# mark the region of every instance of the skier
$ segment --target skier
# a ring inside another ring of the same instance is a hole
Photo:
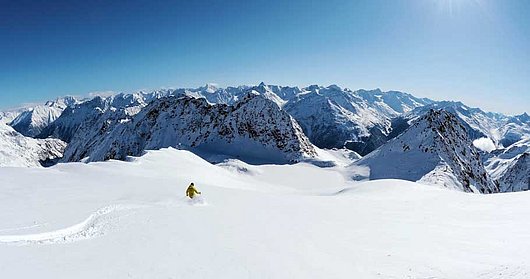
[[[197,191],[198,190],[194,187],[194,183],[192,182],[189,186],[186,191],[186,196],[192,199],[194,198],[196,194],[201,194],[201,192]]]

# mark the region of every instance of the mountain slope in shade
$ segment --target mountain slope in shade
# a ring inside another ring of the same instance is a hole
[[[15,131],[12,127],[0,122],[0,167],[35,167],[51,165],[61,157],[66,145],[65,143],[57,139],[34,139],[23,135]]]
[[[56,120],[67,107],[75,105],[77,101],[74,97],[66,97],[62,98],[59,98],[53,101],[49,101],[42,105],[38,105],[29,108],[21,113],[9,123],[15,130],[26,136],[33,137],[41,133],[41,131],[51,123]]]
[[[19,108],[9,109],[4,111],[0,111],[0,122],[7,124],[11,122],[18,116],[23,112],[29,109],[30,108],[25,107],[21,107]]]
[[[292,162],[316,156],[316,150],[306,137],[295,120],[275,103],[261,95],[252,92],[231,106],[223,104],[211,105],[205,99],[199,98],[170,96],[155,100],[131,118],[121,112],[105,114],[92,126],[79,130],[65,151],[64,161],[78,161],[86,157],[88,161],[98,161],[112,159],[124,159],[128,156],[140,155],[146,150],[174,147],[192,150],[200,154],[221,154],[253,162],[281,163]]]
[[[530,189],[530,152],[525,152],[516,158],[504,174],[499,180],[501,191],[505,192],[526,191]]]
[[[126,115],[133,115],[137,113],[151,101],[162,97],[170,93],[168,91],[160,90],[147,93],[142,92],[130,94],[119,94],[107,97],[97,96],[87,101],[66,108],[58,118],[43,129],[37,136],[39,138],[47,138],[49,137],[58,138],[69,143],[76,134],[79,127],[83,125],[88,128],[92,124],[93,124],[99,119],[101,115],[108,111],[122,110]]]
[[[90,100],[66,109],[64,111],[59,118],[43,129],[41,133],[36,137],[41,138],[47,138],[49,137],[58,138],[68,143],[74,135],[78,127],[85,122],[95,118],[105,111],[110,108],[109,101],[105,98],[98,96]]]
[[[478,152],[467,135],[465,128],[458,119],[452,114],[442,110],[430,110],[427,114],[415,120],[413,124],[403,133],[355,163],[356,166],[366,167],[370,170],[369,179],[376,179],[395,178],[438,185],[467,192],[491,193],[498,192],[498,188],[492,181],[485,170]]]

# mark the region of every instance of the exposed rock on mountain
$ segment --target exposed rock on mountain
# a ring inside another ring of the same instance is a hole
[[[498,187],[491,180],[482,163],[479,153],[473,145],[464,126],[459,119],[452,114],[442,110],[430,110],[427,114],[415,120],[411,126],[401,134],[365,157],[358,161],[355,165],[368,167],[370,170],[369,179],[376,179],[395,178],[413,181],[419,181],[428,184],[435,184],[468,192],[493,193],[499,191]]]
[[[389,177],[404,178],[438,184],[467,191],[494,192],[498,190],[491,182],[499,183],[500,191],[513,191],[526,189],[528,143],[524,143],[530,133],[530,116],[525,113],[514,116],[492,113],[469,107],[459,102],[435,101],[396,91],[366,90],[353,91],[334,85],[325,87],[313,85],[302,88],[261,84],[256,86],[220,87],[210,84],[197,88],[166,89],[128,94],[121,94],[78,101],[70,97],[40,105],[0,113],[0,122],[8,123],[23,134],[38,138],[57,138],[70,143],[63,161],[123,159],[128,155],[139,155],[145,150],[171,146],[191,150],[211,160],[220,160],[228,156],[252,162],[289,162],[316,156],[314,145],[323,148],[347,148],[367,157],[361,162],[368,162],[382,156],[380,151],[369,153],[384,145],[389,145],[396,136],[402,140],[405,134],[417,142],[421,152],[406,152],[397,156],[402,160],[390,174],[377,167],[371,168],[370,178]],[[472,140],[483,149],[482,157],[491,179],[485,177],[474,157],[476,150],[467,142]],[[58,158],[61,152],[52,139],[44,149],[52,152],[51,157]],[[421,126],[426,130],[414,129],[426,139],[414,138],[411,125]],[[411,171],[410,164],[416,165],[415,156],[426,162]],[[458,124],[441,122],[429,118],[457,120]],[[456,117],[433,116],[433,111],[441,110],[440,115],[450,114]],[[433,127],[438,133],[426,134]],[[160,117],[152,117],[158,110]],[[47,145],[42,141],[36,145]],[[409,162],[402,158],[414,159]]]
[[[34,137],[41,133],[41,131],[51,123],[56,120],[67,107],[74,105],[77,101],[74,97],[65,97],[63,98],[59,98],[54,101],[49,101],[42,105],[31,107],[21,113],[9,123],[15,130],[26,136]]]
[[[361,90],[353,92],[347,89],[342,89],[337,86],[322,87],[316,86],[310,86],[289,100],[285,106],[285,110],[289,112],[300,124],[312,142],[316,145],[323,148],[340,148],[345,146],[364,156],[387,141],[388,137],[392,130],[391,123],[392,118],[415,107],[424,105],[432,101],[425,99],[419,99],[407,94],[399,92],[382,92],[378,90],[369,91]]]
[[[205,154],[224,154],[252,162],[269,162],[279,163],[292,162],[316,156],[314,147],[305,136],[296,121],[275,103],[258,94],[250,93],[232,106],[223,104],[210,105],[205,99],[198,99],[186,96],[182,97],[173,96],[156,99],[135,115],[131,117],[121,112],[105,114],[89,129],[80,129],[69,145],[65,153],[64,161],[78,161],[88,156],[88,161],[96,161],[112,159],[124,159],[129,155],[137,156],[147,149],[157,149],[170,146],[194,151]]]
[[[500,187],[502,192],[506,192],[525,191],[530,189],[530,152],[526,152],[516,157],[512,164],[508,167],[503,175],[499,180]]]
[[[478,108],[472,108],[461,103],[462,102],[443,101],[431,103],[425,106],[416,108],[412,111],[400,116],[410,123],[410,121],[423,115],[431,109],[443,109],[457,116],[465,127],[471,139],[476,139],[486,137],[492,140],[498,148],[507,147],[516,142],[522,139],[524,135],[530,134],[530,121],[528,121],[528,115],[524,114],[516,116],[509,116],[498,113],[485,112]]]
[[[530,168],[528,154],[530,154],[530,137],[526,137],[506,148],[496,150],[486,155],[488,156],[485,161],[485,165],[492,178],[498,181],[502,192],[508,192],[525,190],[529,190]]]
[[[78,128],[82,125],[88,127],[100,118],[100,116],[109,110],[121,110],[128,115],[133,115],[140,111],[149,102],[168,94],[168,91],[155,91],[150,93],[119,94],[108,97],[97,96],[90,100],[67,107],[58,118],[43,129],[37,136],[39,138],[47,138],[49,137],[58,138],[64,141],[69,142],[76,133]]]
[[[23,136],[23,135],[15,131],[12,127],[0,122],[0,167],[30,167],[47,166],[52,164],[56,161],[61,158],[66,144],[58,139],[35,139]]]

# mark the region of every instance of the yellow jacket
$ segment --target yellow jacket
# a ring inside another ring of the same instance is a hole
[[[192,198],[197,194],[201,194],[201,192],[197,191],[193,184],[190,184],[186,191],[186,196],[190,198]]]

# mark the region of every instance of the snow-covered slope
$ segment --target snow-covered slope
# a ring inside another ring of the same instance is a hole
[[[477,149],[473,145],[461,121],[452,114],[442,110],[430,110],[427,114],[415,120],[407,130],[397,137],[355,163],[358,166],[369,167],[369,179],[376,179],[395,178],[432,184],[468,192],[493,193],[498,191],[497,186],[492,182],[483,165]]]
[[[530,189],[530,152],[525,152],[517,157],[504,174],[499,180],[501,191],[505,192],[526,191]]]
[[[216,155],[226,155],[239,158],[252,162],[269,162],[282,163],[295,161],[316,156],[316,151],[294,119],[275,103],[259,94],[250,93],[231,106],[223,104],[211,105],[204,99],[200,98],[170,96],[155,100],[133,117],[129,117],[120,111],[104,114],[92,124],[79,129],[68,146],[64,157],[64,161],[78,161],[86,157],[91,161],[114,159],[123,159],[130,155],[140,155],[146,150],[174,147],[193,150],[205,156]]]
[[[530,117],[525,113],[521,115],[513,116],[509,116],[498,113],[485,112],[478,108],[472,108],[459,102],[446,101],[432,103],[425,106],[416,108],[410,112],[403,115],[402,117],[410,121],[421,116],[432,109],[443,109],[457,116],[463,123],[469,135],[473,139],[477,139],[486,137],[492,140],[497,147],[506,147],[520,140],[526,135],[530,135]]]
[[[325,148],[342,147],[349,141],[360,142],[364,139],[370,136],[370,128],[380,124],[382,129],[389,125],[386,119],[377,114],[377,112],[369,107],[357,96],[333,86],[327,88],[315,87],[310,91],[300,95],[286,104],[284,108],[288,112],[299,122],[306,134],[315,145]]]
[[[8,109],[4,111],[0,111],[0,122],[7,124],[14,120],[20,113],[21,113],[25,111],[30,108],[24,107],[19,107],[21,108]]]
[[[207,85],[197,88],[186,88],[176,89],[172,91],[171,95],[178,96],[188,96],[198,98],[204,98],[211,104],[228,104],[230,105],[236,102],[243,97],[250,88],[250,86],[242,86],[221,88],[216,86],[212,84],[205,84]]]
[[[530,118],[526,113],[518,116],[509,116],[498,113],[485,112],[480,109],[468,107],[460,102],[444,101],[435,101],[425,98],[418,98],[406,93],[395,91],[384,92],[378,89],[353,91],[333,85],[327,87],[312,85],[304,88],[273,85],[267,85],[263,82],[256,86],[245,86],[221,88],[212,85],[208,85],[194,89],[178,89],[173,91],[172,95],[198,97],[207,99],[211,103],[219,103],[232,104],[240,99],[250,91],[258,92],[281,106],[295,118],[311,141],[320,148],[341,148],[345,146],[363,155],[367,154],[373,150],[399,134],[407,127],[411,121],[423,115],[432,109],[443,109],[454,114],[461,119],[469,135],[473,139],[488,137],[499,147],[508,146],[518,141],[525,135],[530,134]]]
[[[346,146],[351,149],[365,155],[386,141],[391,128],[391,119],[417,107],[432,103],[432,100],[417,98],[409,94],[395,91],[383,92],[379,89],[354,91],[334,85],[326,87],[313,85],[304,88],[273,85],[267,85],[263,82],[256,86],[244,86],[221,88],[212,85],[208,85],[194,89],[178,89],[171,91],[171,95],[180,96],[189,96],[197,98],[205,98],[210,104],[233,104],[250,92],[254,92],[260,94],[276,103],[295,118],[311,141],[316,145],[323,148],[342,148]]]
[[[513,144],[526,138],[530,137],[530,116],[526,113],[522,113],[524,114],[513,116],[508,116],[505,121],[499,128],[497,133],[500,137],[499,143],[504,147],[508,147]]]
[[[78,128],[82,125],[89,127],[99,119],[101,115],[108,111],[120,110],[129,115],[133,115],[137,113],[151,101],[170,94],[170,91],[154,91],[149,93],[118,94],[107,97],[97,96],[93,98],[66,108],[58,118],[43,129],[37,136],[39,138],[47,138],[49,137],[58,138],[64,141],[69,142],[76,134]]]
[[[353,91],[333,85],[326,87],[315,85],[301,88],[297,87],[270,85],[262,83],[256,86],[244,86],[221,88],[211,84],[197,88],[156,90],[145,92],[141,91],[130,94],[119,94],[107,97],[97,97],[71,105],[76,100],[60,99],[45,105],[30,108],[21,114],[15,111],[1,113],[2,121],[18,116],[11,122],[15,128],[26,134],[33,136],[38,133],[37,138],[46,138],[51,137],[70,142],[75,135],[78,139],[68,151],[69,157],[77,159],[84,156],[83,152],[94,149],[90,144],[100,144],[101,136],[114,130],[115,126],[131,119],[151,102],[167,96],[202,98],[210,105],[217,104],[235,105],[249,93],[258,94],[271,101],[294,118],[311,142],[320,148],[347,148],[360,154],[365,155],[402,133],[414,120],[420,118],[432,109],[443,109],[457,116],[472,140],[477,139],[482,142],[492,141],[494,146],[487,149],[508,147],[530,135],[530,117],[527,113],[515,116],[485,112],[477,108],[471,108],[459,102],[435,101],[423,98],[417,98],[409,94],[395,91],[383,92],[379,89]],[[499,169],[488,163],[488,169],[496,180],[501,179],[496,174]],[[243,151],[223,150],[227,153],[241,155]],[[139,150],[124,152],[115,149],[115,152],[138,154]],[[499,158],[499,166],[508,163]],[[503,153],[498,151],[488,155],[492,162],[491,155]],[[154,144],[151,146],[170,146],[165,144]],[[220,150],[218,145],[213,150]]]
[[[9,123],[15,130],[26,136],[32,137],[36,136],[51,123],[56,120],[67,107],[75,105],[78,101],[73,97],[68,96],[68,97],[57,98],[56,100],[47,102],[43,105],[38,105],[29,108],[21,113]]]
[[[49,137],[58,138],[64,141],[69,142],[74,135],[78,127],[85,122],[91,121],[96,118],[105,111],[110,108],[110,99],[98,96],[87,101],[65,109],[61,115],[53,122],[42,130],[42,132],[36,137],[43,138],[47,138]]]
[[[530,189],[530,161],[528,158],[528,154],[530,154],[530,136],[528,136],[506,148],[495,150],[489,154],[484,163],[492,178],[498,181],[500,186],[501,191],[506,192],[526,190]]]
[[[66,144],[58,139],[35,139],[24,136],[17,132],[11,127],[0,121],[0,167],[36,167],[50,164],[62,157],[62,154]]]
[[[48,169],[14,169],[0,168],[0,269],[3,278],[113,278],[358,278],[373,279],[392,278],[527,279],[530,272],[526,259],[530,248],[530,225],[528,218],[530,191],[497,195],[473,195],[397,180],[383,180],[352,184],[328,168],[324,169],[306,164],[279,166],[249,166],[247,172],[212,165],[191,153],[183,150],[152,151],[130,162],[111,161],[86,164],[60,164]],[[203,203],[189,203],[184,197],[184,191],[192,180],[202,193]]]
[[[371,90],[365,90],[361,89],[354,92],[357,95],[364,99],[369,105],[388,117],[394,117],[404,113],[406,113],[418,107],[424,106],[428,104],[434,103],[434,101],[427,98],[419,98],[407,93],[396,91],[392,91],[384,92],[379,89]]]
[[[369,91],[365,90],[353,91],[333,85],[326,87],[314,85],[303,88],[285,86],[267,85],[263,82],[256,86],[244,86],[220,88],[210,84],[195,89],[189,88],[157,90],[150,92],[138,92],[130,94],[120,94],[107,97],[97,97],[87,102],[80,104],[66,111],[65,115],[47,127],[50,121],[42,121],[37,130],[28,134],[32,136],[36,135],[40,138],[55,137],[69,142],[74,133],[83,122],[90,121],[111,107],[118,110],[128,108],[130,114],[134,114],[153,100],[165,96],[188,96],[198,98],[204,98],[211,104],[225,104],[232,105],[251,92],[257,93],[274,102],[283,108],[295,118],[313,143],[322,148],[340,148],[347,147],[363,155],[368,153],[387,141],[392,128],[391,119],[417,107],[432,103],[430,99],[421,99],[405,93],[395,91],[383,92],[378,89]],[[17,121],[17,128],[23,132],[28,129],[24,124],[32,121]],[[27,119],[31,116],[29,112],[23,119]],[[44,113],[37,113],[42,120]],[[55,115],[49,119],[54,119],[59,115]],[[317,118],[315,113],[320,114]]]
[[[302,92],[291,98],[285,106],[285,110],[289,112],[300,124],[312,142],[316,145],[323,148],[341,148],[345,146],[363,155],[367,154],[387,141],[387,137],[391,131],[391,119],[414,108],[433,102],[427,99],[418,99],[409,94],[394,91],[383,92],[378,89],[370,91],[360,90],[355,92],[333,85],[328,87],[312,86],[302,89]]]

